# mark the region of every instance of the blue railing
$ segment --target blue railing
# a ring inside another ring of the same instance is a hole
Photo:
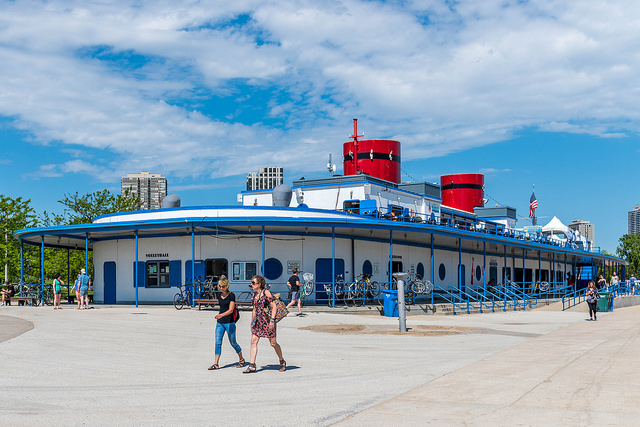
[[[339,210],[348,213],[355,213],[366,216],[394,221],[429,224],[440,226],[484,233],[528,241],[542,243],[555,246],[577,249],[582,249],[588,252],[600,253],[600,247],[585,248],[579,242],[557,240],[538,232],[529,232],[507,228],[505,225],[479,220],[466,220],[458,218],[440,217],[414,212],[410,209],[397,207],[382,207],[375,209],[368,208]]]

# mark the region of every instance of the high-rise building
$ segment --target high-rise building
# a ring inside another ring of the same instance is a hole
[[[153,209],[160,209],[162,206],[162,200],[167,194],[167,179],[159,174],[153,174],[143,171],[139,174],[127,174],[121,181],[121,193],[123,196],[128,189],[130,195],[139,197],[143,203],[142,208],[146,210]]]
[[[577,219],[568,224],[568,227],[572,230],[579,231],[581,235],[585,237],[587,240],[593,244],[595,243],[595,234],[594,225],[588,221],[580,220],[582,219]]]
[[[640,205],[634,205],[633,210],[628,212],[628,234],[640,234]]]
[[[266,167],[264,168],[260,168],[258,172],[250,172],[247,177],[247,191],[256,190],[271,189],[283,183],[283,167]]]

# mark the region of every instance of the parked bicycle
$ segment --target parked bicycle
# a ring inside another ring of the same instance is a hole
[[[407,286],[417,294],[424,294],[429,295],[433,290],[434,286],[432,282],[428,280],[424,281],[421,276],[415,273],[409,273],[406,280]]]
[[[332,306],[333,295],[337,299],[341,297],[345,291],[345,283],[343,279],[343,274],[339,274],[335,276],[335,284],[330,282],[328,283],[324,283],[324,289],[327,295],[327,299],[328,305]]]
[[[314,277],[312,273],[303,273],[303,279],[304,283],[301,288],[301,294],[302,298],[310,296],[313,292],[314,284],[313,276]]]
[[[184,285],[184,290],[182,285],[178,286],[179,291],[174,295],[173,302],[174,307],[178,310],[182,309],[186,305],[190,307],[193,305],[193,285]]]
[[[33,304],[38,307],[43,301],[45,305],[49,306],[53,305],[53,294],[52,285],[48,285],[32,284],[33,285],[24,284],[19,287],[19,292],[21,292],[23,296],[31,296],[33,299]]]

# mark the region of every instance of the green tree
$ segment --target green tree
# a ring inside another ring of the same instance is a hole
[[[16,283],[20,273],[20,242],[12,237],[17,230],[37,225],[37,217],[34,210],[30,205],[30,199],[24,200],[20,197],[14,199],[0,194],[0,268],[2,268],[4,279],[8,279]],[[33,257],[32,250],[27,250],[25,254],[25,265],[30,271],[32,266],[37,268],[37,260]]]
[[[110,213],[137,210],[141,208],[142,202],[138,197],[132,196],[128,190],[124,195],[115,195],[105,189],[80,196],[77,192],[73,194],[65,194],[63,199],[58,201],[65,207],[62,214],[44,212],[41,219],[43,226],[55,226],[91,223],[98,216]],[[74,282],[77,274],[85,265],[85,250],[74,250],[45,248],[45,272],[46,280],[52,280],[56,273],[60,273],[64,281]],[[93,265],[92,252],[89,252],[88,261],[89,275],[93,277]]]
[[[619,244],[617,248],[617,256],[624,259],[630,264],[627,268],[627,276],[633,274],[637,276],[640,272],[640,235],[636,234],[626,234],[619,238]]]
[[[64,199],[57,201],[65,206],[64,215],[53,215],[50,219],[45,212],[45,216],[53,222],[57,225],[68,224],[79,224],[90,223],[98,216],[110,213],[137,210],[141,208],[142,204],[140,199],[130,194],[128,190],[124,195],[115,195],[105,189],[81,196],[77,192],[73,194],[65,194]]]

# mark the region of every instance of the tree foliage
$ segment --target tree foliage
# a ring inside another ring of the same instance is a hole
[[[115,195],[105,189],[80,196],[77,192],[73,194],[65,194],[63,199],[58,202],[65,206],[63,214],[56,214],[50,215],[45,211],[43,220],[46,224],[55,225],[80,224],[91,223],[96,217],[110,213],[137,210],[141,208],[142,204],[140,199],[130,194],[128,190],[124,195]]]
[[[0,194],[0,266],[3,280],[5,271],[10,281],[17,283],[20,278],[20,242],[13,237],[16,230],[37,226],[57,226],[90,223],[98,216],[106,214],[141,209],[142,201],[128,192],[123,195],[114,195],[106,189],[83,195],[66,193],[60,202],[64,207],[62,214],[44,212],[39,218],[30,204],[31,200],[13,199]],[[65,283],[68,279],[73,283],[78,272],[87,264],[91,275],[92,266],[92,253],[89,251],[89,257],[86,261],[84,249],[75,250],[44,248],[44,282],[52,280],[56,273],[60,273]],[[24,279],[25,283],[40,283],[41,279],[42,252],[39,246],[23,245]]]
[[[13,282],[19,277],[20,267],[20,243],[13,236],[16,231],[25,228],[31,227],[37,225],[37,217],[34,210],[30,205],[30,200],[24,200],[20,197],[14,199],[0,194],[0,267],[2,270],[2,280],[6,277]],[[32,259],[27,256],[26,259]]]
[[[619,244],[617,248],[617,256],[624,259],[630,264],[627,268],[627,276],[633,274],[637,277],[640,272],[640,235],[636,234],[626,234],[619,238]]]

